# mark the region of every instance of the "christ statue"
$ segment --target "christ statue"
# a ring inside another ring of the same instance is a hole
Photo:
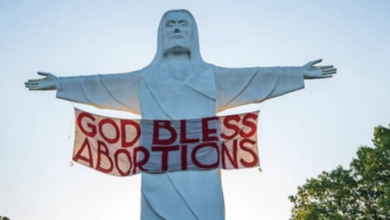
[[[69,77],[58,77],[50,73],[38,72],[44,78],[28,80],[25,84],[29,90],[57,90],[56,97],[70,101],[94,106],[100,108],[124,111],[141,115],[142,119],[166,120],[189,119],[211,117],[223,110],[252,103],[257,103],[304,88],[304,79],[319,79],[331,77],[337,70],[331,66],[314,66],[322,60],[311,61],[304,66],[290,67],[262,67],[240,68],[224,68],[204,62],[200,54],[198,32],[197,26],[194,18],[188,10],[170,10],[163,15],[158,28],[157,47],[156,55],[149,65],[140,70],[124,73]],[[141,220],[225,220],[225,214],[221,178],[217,169],[208,170],[152,173],[142,172]]]

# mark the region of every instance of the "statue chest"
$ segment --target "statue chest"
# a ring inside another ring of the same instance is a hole
[[[211,98],[200,91],[202,89],[202,84],[192,87],[190,83],[178,80],[170,77],[153,75],[155,76],[149,78],[145,77],[141,81],[139,92],[139,98],[142,117],[146,119],[185,119],[207,117],[216,115],[215,107],[216,103],[215,99]],[[210,85],[203,85],[204,86],[208,86],[207,90],[215,91],[215,84],[214,83]],[[212,85],[214,88],[208,88]]]

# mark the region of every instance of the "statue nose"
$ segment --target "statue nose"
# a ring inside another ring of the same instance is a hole
[[[180,31],[177,27],[174,31],[174,33],[180,33]]]

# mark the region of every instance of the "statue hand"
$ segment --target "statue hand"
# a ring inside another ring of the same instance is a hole
[[[31,79],[26,82],[25,83],[26,88],[27,88],[30,90],[55,90],[57,87],[57,77],[50,73],[42,72],[38,72],[38,75],[45,76],[44,78],[38,79]]]
[[[337,69],[330,65],[326,66],[313,66],[316,64],[322,62],[322,59],[318,59],[310,62],[306,64],[302,67],[304,71],[304,79],[314,79],[329,78],[338,71],[337,70]]]

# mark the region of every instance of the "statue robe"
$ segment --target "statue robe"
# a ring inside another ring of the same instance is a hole
[[[208,69],[201,73],[193,75],[185,81],[180,81],[168,76],[161,72],[146,74],[143,70],[130,73],[72,77],[60,77],[57,92],[57,98],[92,105],[99,108],[103,108],[127,111],[139,114],[145,119],[185,119],[215,116],[217,112],[230,108],[251,103],[256,103],[300,89],[304,88],[303,72],[300,67],[243,68],[236,69],[216,67],[210,65]],[[220,177],[218,171],[214,170],[171,172],[156,174],[142,173],[142,187],[141,220],[184,220],[221,220],[225,219],[223,195]]]

